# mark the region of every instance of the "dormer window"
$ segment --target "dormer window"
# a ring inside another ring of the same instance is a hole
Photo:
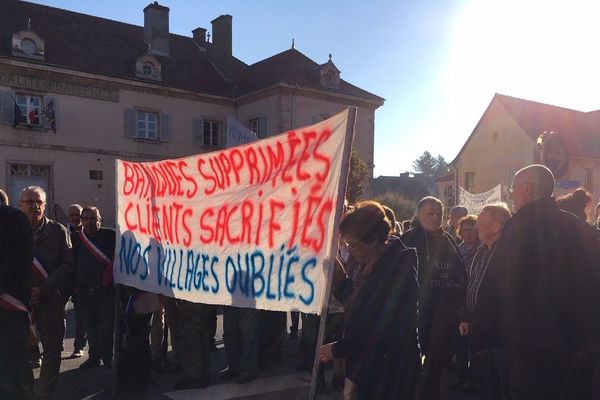
[[[34,55],[37,50],[37,46],[33,40],[27,38],[22,40],[21,39],[20,47],[22,51],[28,55]]]
[[[330,55],[328,62],[319,66],[318,71],[320,80],[320,84],[325,87],[332,88],[338,88],[340,81],[340,72],[335,65],[332,60]]]
[[[147,62],[143,64],[142,69],[143,74],[147,76],[150,75],[152,75],[154,72],[154,67],[151,63]]]
[[[161,66],[157,58],[153,55],[147,53],[137,59],[136,64],[135,73],[138,78],[147,79],[157,81],[162,81],[161,72]]]
[[[28,29],[14,34],[12,36],[12,56],[23,57],[33,59],[44,60],[45,56],[44,46],[44,41],[34,32]]]

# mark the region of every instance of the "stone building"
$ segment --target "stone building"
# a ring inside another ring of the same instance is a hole
[[[221,15],[212,21],[212,41],[207,41],[207,30],[201,27],[194,29],[190,37],[169,33],[169,9],[155,2],[144,8],[144,27],[17,0],[0,0],[0,187],[5,187],[14,203],[23,187],[34,184],[46,188],[48,193],[48,214],[54,216],[73,202],[100,206],[107,226],[115,226],[115,158],[142,161],[181,157],[223,148],[226,116],[232,116],[262,137],[268,136],[317,122],[351,106],[358,106],[354,145],[362,159],[366,161],[372,174],[375,111],[385,100],[341,79],[340,71],[330,58],[321,65],[292,48],[249,66],[232,54],[232,15]]]

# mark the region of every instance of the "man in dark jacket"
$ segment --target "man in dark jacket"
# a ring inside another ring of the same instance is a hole
[[[89,358],[79,366],[85,369],[99,366],[101,358],[105,367],[110,367],[112,363],[112,356],[114,309],[114,288],[107,278],[112,270],[112,262],[114,257],[116,234],[114,229],[101,227],[102,218],[99,209],[95,207],[87,207],[82,210],[81,217],[83,226],[81,230],[72,234],[74,256],[75,260],[77,284],[75,291],[80,304],[88,337],[89,349]]]
[[[423,367],[423,378],[418,395],[419,400],[437,400],[440,395],[440,378],[442,367],[449,362],[452,354],[458,321],[458,311],[463,302],[465,285],[465,269],[457,246],[453,238],[442,229],[443,204],[436,198],[428,196],[420,200],[417,207],[417,219],[414,223],[413,228],[402,235],[401,239],[407,246],[416,248],[419,262],[418,278],[420,286],[419,309],[419,340],[425,359]]]
[[[33,258],[33,241],[31,228],[25,215],[17,209],[0,204],[0,398],[13,400],[20,399],[28,399],[32,398],[33,375],[28,361],[29,357],[26,349],[26,340],[30,331],[28,315],[30,294],[30,282],[31,266]]]
[[[43,358],[38,385],[39,399],[49,399],[53,394],[59,374],[61,361],[62,343],[65,331],[64,321],[65,311],[63,293],[70,291],[73,260],[71,241],[67,230],[63,225],[51,220],[44,215],[46,204],[46,193],[40,186],[30,186],[22,191],[20,197],[20,208],[28,217],[33,235],[35,252],[32,272],[31,300],[34,319],[38,328],[43,349]]]
[[[542,165],[531,165],[516,172],[510,191],[516,214],[506,223],[494,253],[491,257],[479,291],[475,324],[481,329],[487,340],[500,348],[505,362],[508,399],[550,400],[562,398],[584,399],[585,395],[580,393],[564,397],[570,389],[566,383],[567,369],[574,355],[598,339],[598,314],[596,306],[600,297],[600,281],[598,271],[599,249],[595,236],[587,225],[571,214],[561,211],[552,197],[555,182],[551,171]]]

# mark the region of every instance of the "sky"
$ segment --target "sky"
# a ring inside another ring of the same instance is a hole
[[[170,32],[192,37],[191,31],[198,27],[211,28],[210,21],[222,14],[233,15],[233,54],[249,65],[290,48],[294,37],[295,48],[320,64],[326,62],[330,53],[344,80],[386,99],[384,105],[375,112],[375,176],[394,175],[413,170],[412,162],[426,150],[435,156],[441,155],[448,161],[453,160],[496,93],[583,111],[600,109],[600,7],[597,0],[344,0],[202,0],[162,0],[158,2],[170,8]],[[151,1],[129,0],[37,0],[33,2],[143,26],[143,8]]]

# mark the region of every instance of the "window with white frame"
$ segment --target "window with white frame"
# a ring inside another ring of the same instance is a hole
[[[19,124],[24,124],[34,126],[42,126],[42,120],[41,116],[42,106],[42,96],[19,94],[15,94],[15,101],[18,107],[19,115],[15,115],[15,122]],[[14,112],[17,112],[16,108]]]
[[[222,146],[220,138],[222,123],[219,121],[204,120],[203,125],[203,146]]]
[[[138,139],[159,140],[158,131],[158,113],[139,110],[137,110],[136,133],[136,138]]]

